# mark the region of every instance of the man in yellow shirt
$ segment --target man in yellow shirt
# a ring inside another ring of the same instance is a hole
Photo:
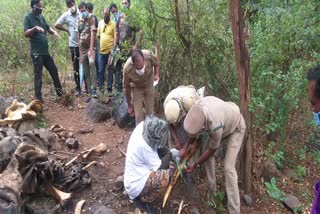
[[[109,55],[113,46],[114,42],[115,34],[115,22],[111,20],[110,19],[110,11],[108,6],[104,10],[104,19],[99,22],[97,35],[100,43],[99,56],[99,61],[98,82],[101,93],[102,92],[103,94],[104,90],[104,78],[105,74],[106,66],[108,62]],[[108,92],[112,91],[112,81],[113,77],[111,72],[108,72]],[[111,84],[109,85],[110,80]]]

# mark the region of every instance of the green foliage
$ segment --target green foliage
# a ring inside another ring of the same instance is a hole
[[[306,175],[306,170],[304,166],[298,165],[297,168],[297,174],[299,178],[299,179],[301,182]]]
[[[320,129],[318,128],[316,128],[308,137],[305,142],[306,148],[310,151],[316,151],[320,150]]]
[[[271,159],[274,164],[276,165],[277,169],[281,170],[284,166],[286,160],[285,159],[285,154],[281,149],[281,148],[277,150],[275,142],[273,142],[271,141],[268,145],[266,149],[264,150],[264,154],[267,158]]]
[[[254,126],[260,129],[265,130],[269,133],[278,133],[282,140],[285,138],[284,134],[292,113],[298,109],[303,100],[305,100],[305,91],[300,89],[305,87],[305,71],[319,61],[319,49],[320,41],[316,38],[319,33],[319,29],[313,27],[320,19],[314,15],[316,6],[320,4],[310,0],[303,3],[296,1],[262,1],[258,4],[253,4],[249,7],[252,12],[251,21],[251,37],[250,48],[252,83],[252,105],[251,109],[255,114],[255,122]]]
[[[320,151],[314,151],[312,154],[314,161],[315,164],[319,164],[320,162]]]
[[[304,146],[303,148],[299,148],[294,150],[295,156],[296,154],[299,160],[304,160],[306,157],[306,149]]]
[[[275,178],[272,178],[270,182],[271,183],[267,182],[264,183],[267,189],[267,192],[269,196],[278,201],[284,201],[285,199],[285,194],[276,186],[276,182]]]
[[[206,202],[207,206],[213,207],[215,208],[217,212],[224,212],[226,211],[227,203],[227,196],[225,192],[222,192],[218,191],[214,194],[213,199],[213,201],[207,200]]]
[[[48,126],[48,125],[45,120],[42,114],[41,113],[37,113],[36,118],[38,123],[38,127],[41,128],[47,128]]]
[[[275,154],[271,155],[271,158],[272,160],[275,164],[277,168],[277,169],[281,170],[283,168],[284,164],[285,157],[284,156],[284,152],[282,151],[277,151]]]

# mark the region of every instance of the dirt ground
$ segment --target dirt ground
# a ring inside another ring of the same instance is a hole
[[[103,205],[110,208],[116,213],[129,213],[134,211],[134,207],[127,196],[123,194],[123,190],[115,188],[115,182],[117,177],[123,175],[125,162],[125,158],[124,153],[132,130],[124,130],[117,127],[112,118],[105,122],[97,123],[93,123],[89,120],[85,118],[85,101],[87,97],[74,98],[73,108],[67,107],[58,102],[52,101],[47,101],[48,110],[43,113],[45,119],[48,127],[57,124],[75,133],[80,143],[80,148],[75,151],[71,151],[64,147],[65,151],[72,152],[75,156],[80,152],[90,148],[100,143],[104,143],[108,145],[108,152],[97,158],[98,164],[90,168],[89,171],[92,178],[92,183],[90,187],[74,195],[72,204],[63,213],[72,213],[77,202],[83,199],[86,200],[85,204],[83,208],[83,213],[93,213],[98,207]],[[176,185],[165,209],[159,211],[159,213],[177,213],[180,202],[184,199],[184,208],[182,213],[214,213],[227,213],[225,208],[219,208],[213,209],[204,198],[206,187],[204,177],[196,174],[197,186],[192,193],[186,191],[184,185],[181,181]],[[242,201],[241,213],[290,213],[290,211],[281,204],[272,199],[267,195],[266,190],[262,182],[259,182],[256,186],[256,202],[253,207],[246,207]],[[306,197],[300,199],[306,212],[310,209],[310,204],[312,200],[312,185],[316,180],[316,168],[311,162],[308,171],[309,179],[305,179],[302,183],[292,183],[287,177],[283,176],[283,180],[279,182],[279,188],[284,188],[287,192],[291,192],[295,194],[302,194]],[[219,191],[224,192],[224,182],[223,169],[220,165],[217,169],[217,181]],[[84,127],[93,128],[93,133],[83,134],[79,134],[77,131]],[[153,205],[160,208],[161,199]],[[69,155],[68,160],[74,156]]]
[[[105,143],[108,147],[108,151],[99,157],[96,157],[97,165],[88,169],[92,179],[92,183],[90,187],[80,192],[73,194],[73,200],[69,207],[58,213],[73,213],[77,202],[83,199],[86,200],[82,210],[86,214],[93,213],[101,206],[103,205],[111,209],[116,213],[132,213],[134,208],[127,195],[123,195],[123,189],[119,189],[115,187],[116,180],[119,176],[123,175],[125,162],[125,155],[127,144],[132,130],[118,128],[114,123],[113,119],[99,123],[93,123],[89,120],[85,118],[86,97],[72,97],[73,101],[72,107],[63,105],[61,101],[54,100],[51,92],[46,85],[43,91],[48,108],[43,114],[47,128],[55,125],[59,125],[74,133],[80,144],[79,149],[73,151],[64,146],[63,150],[71,153],[74,155],[66,155],[67,160],[71,159],[82,151],[88,149],[101,143]],[[209,203],[205,198],[206,186],[204,173],[203,171],[195,173],[196,187],[192,192],[186,189],[185,181],[179,180],[173,190],[165,208],[161,210],[159,208],[159,213],[178,213],[179,205],[183,199],[183,208],[181,213],[227,213],[226,208],[226,202],[221,202]],[[254,138],[256,148],[254,156],[257,164],[254,174],[254,188],[255,186],[254,199],[255,203],[252,207],[248,207],[241,201],[241,213],[253,214],[266,213],[291,213],[284,205],[269,197],[266,191],[263,179],[261,179],[259,170],[264,160],[263,148],[269,140],[264,133],[258,134]],[[302,181],[297,182],[292,180],[281,171],[277,181],[277,186],[282,190],[298,197],[303,207],[303,213],[309,213],[313,197],[313,186],[319,177],[317,172],[319,172],[320,166],[316,165],[310,155],[306,152],[306,158],[293,164],[305,166],[307,172]],[[286,150],[291,152],[290,156],[295,158],[294,150],[298,147],[303,148],[306,137],[304,132],[297,131],[296,133],[289,133],[288,137]],[[222,162],[220,161],[216,170],[218,190],[222,195],[225,191],[223,169]],[[291,130],[305,130],[304,123],[301,122],[304,116],[300,119],[297,117],[298,124],[293,123]],[[79,129],[93,127],[93,133],[83,134],[78,133]],[[23,90],[30,96],[33,92],[32,87],[27,85],[28,90]],[[162,195],[159,200],[154,203],[154,206],[160,208],[162,200]],[[243,197],[243,192],[240,187],[240,193]]]

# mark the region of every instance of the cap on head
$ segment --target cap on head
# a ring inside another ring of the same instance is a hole
[[[179,101],[173,100],[169,100],[169,101],[165,103],[164,110],[165,117],[169,124],[174,124],[178,122],[180,115],[180,110],[181,112],[180,106],[178,102]]]
[[[206,119],[205,113],[201,107],[197,105],[194,105],[189,111],[184,121],[184,130],[191,136],[195,136],[200,133],[201,130],[205,123]]]
[[[148,144],[150,146],[154,149],[156,149],[164,147],[166,143],[167,143],[169,130],[166,122],[163,120],[153,115],[148,115],[145,119],[143,127],[143,137],[144,139]]]

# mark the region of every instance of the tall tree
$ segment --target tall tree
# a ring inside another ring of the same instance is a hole
[[[238,82],[240,97],[240,110],[246,122],[246,128],[247,126],[246,134],[244,138],[244,144],[241,159],[241,176],[243,183],[243,187],[246,194],[251,194],[252,190],[252,158],[251,125],[251,119],[249,110],[250,98],[250,81],[249,58],[248,51],[246,46],[245,39],[243,31],[242,16],[240,0],[229,0],[230,16],[233,34],[233,41],[235,53],[236,63],[236,67],[238,75]]]

